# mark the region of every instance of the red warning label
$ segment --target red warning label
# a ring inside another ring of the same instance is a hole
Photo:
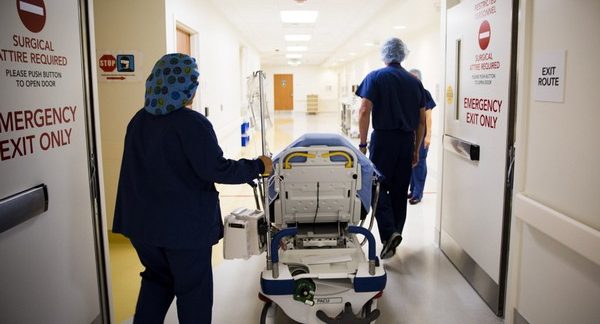
[[[43,0],[17,0],[16,3],[19,16],[22,22],[27,29],[33,33],[37,33],[41,31],[44,27],[46,20],[46,10],[45,5]]]
[[[485,19],[481,24],[479,29],[478,38],[480,48],[483,50],[487,49],[488,46],[490,42],[491,35],[491,31],[489,22]]]

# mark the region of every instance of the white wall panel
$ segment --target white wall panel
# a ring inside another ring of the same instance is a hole
[[[600,296],[600,203],[599,174],[600,154],[596,148],[600,132],[596,124],[600,117],[596,104],[600,99],[596,79],[600,69],[594,62],[600,46],[600,38],[590,36],[590,30],[600,30],[600,2],[593,0],[579,0],[566,2],[557,0],[521,0],[519,30],[519,85],[516,169],[515,174],[515,194],[511,240],[509,288],[507,294],[507,323],[512,323],[514,307],[529,323],[597,323],[600,318],[598,303]],[[536,60],[547,51],[566,51],[566,70],[564,102],[543,102],[535,100],[532,77]]]
[[[600,309],[597,304],[600,299],[600,266],[579,255],[557,241],[526,224],[523,228],[520,279],[518,311],[531,323],[560,324],[565,323],[596,324],[600,318]]]
[[[531,70],[536,59],[540,54],[553,50],[566,50],[566,77],[564,103],[537,102],[532,95],[528,103],[529,120],[527,142],[527,169],[524,190],[528,196],[600,231],[600,190],[598,186],[600,179],[598,168],[600,164],[600,152],[598,148],[600,111],[597,104],[600,100],[600,93],[597,80],[600,69],[595,62],[600,51],[600,37],[591,37],[591,31],[600,31],[600,1],[592,0],[579,0],[566,2],[558,0],[541,0],[533,2],[531,41]]]

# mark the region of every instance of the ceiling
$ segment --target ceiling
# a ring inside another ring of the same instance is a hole
[[[309,47],[301,59],[302,65],[334,66],[370,51],[387,38],[415,32],[430,24],[439,21],[439,0],[210,0],[247,41],[259,51],[262,65],[282,65],[288,63],[286,46],[303,45]],[[315,24],[283,24],[280,17],[280,10],[318,10],[319,14]],[[285,42],[284,34],[310,34],[313,38],[307,42]],[[393,26],[406,26],[402,29],[397,29]],[[370,42],[374,46],[365,46]]]

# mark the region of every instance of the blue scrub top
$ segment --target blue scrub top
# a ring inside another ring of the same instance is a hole
[[[397,63],[393,63],[385,67],[374,71],[367,75],[358,88],[356,92],[357,96],[368,99],[373,103],[372,114],[373,129],[378,130],[392,130],[415,131],[418,126],[420,117],[418,111],[426,106],[426,94],[421,82]]]
[[[436,104],[429,91],[425,89],[424,89],[426,97],[426,101],[425,108],[426,110],[430,110],[436,107]]]
[[[261,160],[233,160],[225,159],[211,124],[203,115],[190,109],[182,108],[165,115],[154,115],[141,108],[128,124],[119,182],[113,228],[113,232],[123,234],[133,240],[156,246],[181,249],[192,249],[213,245],[222,237],[223,231],[218,195],[214,183],[239,184],[251,181],[265,170]]]

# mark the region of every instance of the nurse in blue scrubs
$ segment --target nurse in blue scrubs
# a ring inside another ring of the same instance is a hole
[[[412,168],[419,161],[419,149],[425,130],[425,108],[426,100],[425,91],[420,81],[402,67],[401,63],[407,54],[406,45],[399,38],[392,38],[385,42],[381,49],[381,57],[386,66],[369,73],[358,87],[356,95],[362,98],[359,114],[359,126],[360,142],[359,147],[364,154],[369,147],[371,160],[384,177],[376,212],[379,232],[383,247],[380,255],[383,260],[395,255],[396,248],[402,240],[402,232],[406,218],[407,194]],[[372,117],[373,129],[369,145],[367,143],[367,135]]]
[[[212,246],[223,237],[223,229],[218,194],[214,183],[233,184],[242,184],[257,178],[260,174],[272,172],[272,161],[267,157],[262,156],[255,160],[241,159],[236,161],[224,158],[211,123],[201,114],[186,107],[192,103],[198,84],[198,68],[194,58],[183,54],[167,54],[157,61],[146,82],[145,103],[128,124],[119,181],[113,228],[113,232],[121,233],[130,239],[145,269],[141,274],[142,281],[133,323],[162,323],[173,298],[177,297],[179,323],[211,323],[213,289],[211,259]]]
[[[427,173],[427,167],[426,160],[431,140],[432,114],[432,109],[437,106],[429,91],[425,89],[426,101],[425,107],[426,111],[426,128],[424,138],[419,150],[419,161],[412,171],[409,193],[408,195],[409,203],[413,205],[419,203],[422,199]],[[421,72],[417,69],[412,69],[408,71],[420,80],[421,80]]]

